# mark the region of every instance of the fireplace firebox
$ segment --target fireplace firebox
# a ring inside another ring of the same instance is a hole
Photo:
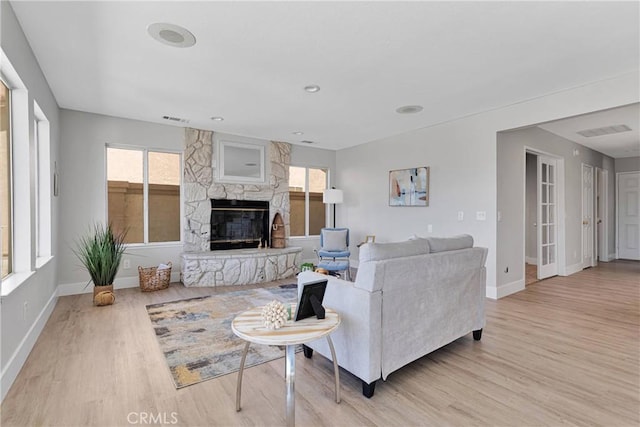
[[[257,248],[260,244],[264,244],[269,241],[269,201],[261,201],[216,199],[211,199],[211,215],[210,250],[217,250],[251,248]]]

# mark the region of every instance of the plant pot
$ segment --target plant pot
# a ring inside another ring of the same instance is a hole
[[[94,286],[93,293],[93,297],[94,305],[99,306],[109,305],[113,304],[115,300],[115,296],[113,292],[113,285],[109,285],[105,286]]]

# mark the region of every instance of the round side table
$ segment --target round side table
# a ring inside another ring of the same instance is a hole
[[[270,345],[286,346],[285,361],[286,395],[286,418],[288,426],[295,426],[295,346],[326,337],[330,348],[334,366],[335,386],[335,395],[336,403],[340,403],[339,370],[334,348],[330,335],[340,324],[340,315],[330,308],[326,308],[325,319],[318,319],[314,316],[296,322],[289,320],[282,328],[271,330],[266,328],[263,323],[262,316],[262,307],[256,307],[240,314],[233,319],[231,327],[234,334],[246,341],[241,360],[237,383],[236,402],[236,410],[241,411],[241,391],[244,366],[250,343]],[[295,303],[290,311],[295,314]]]

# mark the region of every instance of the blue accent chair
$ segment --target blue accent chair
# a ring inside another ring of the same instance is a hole
[[[326,270],[330,272],[346,272],[346,276],[347,280],[351,281],[349,259],[350,255],[349,246],[349,228],[322,228],[320,236],[320,249],[315,250],[318,257],[318,267]]]

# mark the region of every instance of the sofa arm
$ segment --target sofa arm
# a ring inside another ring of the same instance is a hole
[[[341,323],[337,330],[331,335],[339,365],[365,382],[370,383],[381,377],[382,295],[379,291],[371,292],[357,287],[351,282],[334,277],[311,272],[303,272],[298,275],[298,290],[301,291],[303,283],[324,279],[328,279],[328,283],[323,302],[324,306],[333,309],[340,314]],[[325,338],[306,344],[311,348],[331,360],[331,353]]]

